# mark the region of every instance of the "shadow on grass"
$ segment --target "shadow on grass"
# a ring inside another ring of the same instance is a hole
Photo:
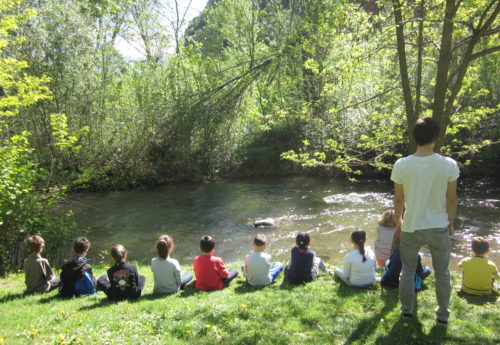
[[[109,306],[114,304],[121,303],[116,301],[111,300],[108,298],[104,298],[97,301],[94,304],[82,306],[78,309],[81,311],[85,311],[92,310],[100,308]]]
[[[380,295],[380,299],[385,303],[382,309],[372,316],[362,320],[346,341],[345,344],[360,343],[366,343],[367,339],[380,324],[381,320],[390,312],[395,308],[398,303],[398,292],[381,290]],[[347,284],[342,284],[339,288],[338,294],[342,296],[352,296],[367,290],[368,289],[353,288],[346,285]],[[345,290],[345,294],[342,294],[341,290]],[[404,342],[400,343],[404,345]]]
[[[11,301],[17,299],[23,298],[31,295],[24,294],[23,292],[19,293],[11,293],[1,297],[0,299],[0,303],[10,302]]]
[[[472,295],[462,291],[458,291],[460,292],[457,292],[457,296],[461,298],[466,300],[468,304],[483,305],[491,303],[496,303],[497,299],[498,299],[498,295],[496,294],[481,296]]]

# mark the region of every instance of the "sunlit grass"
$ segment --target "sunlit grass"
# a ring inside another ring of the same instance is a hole
[[[353,289],[338,283],[332,276],[322,276],[318,280],[304,286],[292,286],[284,282],[282,273],[274,285],[263,288],[253,288],[244,284],[243,278],[239,277],[225,290],[213,292],[199,292],[190,288],[175,295],[158,297],[152,294],[153,281],[149,266],[139,266],[140,273],[146,275],[147,281],[143,297],[137,301],[109,302],[101,292],[96,296],[65,300],[57,298],[56,292],[41,295],[23,296],[19,293],[24,287],[24,274],[18,273],[0,281],[0,344],[210,344],[444,344],[493,344],[499,341],[498,323],[500,315],[496,297],[484,298],[461,297],[454,290],[451,303],[452,314],[449,327],[436,326],[434,319],[435,295],[433,289],[433,275],[429,280],[430,288],[418,294],[418,318],[413,321],[400,320],[397,290],[382,290],[379,286],[366,290]],[[104,273],[103,269],[95,269],[96,274]],[[459,277],[454,276],[455,284],[459,284]]]

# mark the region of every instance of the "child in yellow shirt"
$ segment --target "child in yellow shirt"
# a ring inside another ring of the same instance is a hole
[[[474,256],[472,257],[462,259],[457,266],[463,270],[462,290],[467,293],[477,295],[487,295],[492,293],[494,279],[499,277],[496,264],[486,258],[489,252],[489,242],[485,239],[481,237],[474,237],[472,240],[472,251]]]

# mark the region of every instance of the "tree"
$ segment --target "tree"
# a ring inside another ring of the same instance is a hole
[[[496,20],[500,7],[500,0],[478,0],[474,1],[452,0],[446,0],[444,4],[436,4],[431,1],[421,0],[419,2],[403,3],[399,0],[392,0],[393,13],[396,26],[397,47],[401,81],[405,105],[408,132],[411,133],[416,119],[422,115],[422,71],[424,60],[423,55],[428,45],[436,46],[438,53],[438,57],[435,68],[434,88],[432,106],[432,117],[441,125],[442,131],[438,144],[438,148],[442,145],[444,136],[450,122],[450,117],[460,109],[457,98],[461,91],[468,69],[475,60],[499,51],[500,47],[497,33],[500,29]],[[417,55],[415,84],[412,88],[406,48],[414,39],[416,48],[413,53]],[[405,31],[405,26],[413,22],[418,22],[418,33]],[[411,151],[415,150],[415,142],[409,134]],[[441,26],[441,33],[437,33],[439,26]],[[430,55],[435,55],[435,51],[431,51]],[[416,91],[413,99],[413,87]]]

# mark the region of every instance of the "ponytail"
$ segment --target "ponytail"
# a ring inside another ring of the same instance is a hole
[[[128,254],[126,249],[123,245],[119,244],[116,244],[112,246],[111,251],[111,255],[115,260],[116,263],[119,263],[123,261],[126,261],[127,259]]]
[[[365,262],[367,259],[365,253],[364,244],[366,241],[366,235],[365,231],[361,230],[356,230],[351,234],[351,238],[352,242],[356,244],[360,253],[363,257],[362,262]]]
[[[173,247],[173,241],[171,237],[167,235],[163,235],[161,236],[160,236],[156,244],[156,247],[159,257],[166,260],[170,252]]]
[[[296,237],[296,245],[297,245],[299,249],[306,249],[307,247],[310,243],[310,238],[309,234],[305,232],[300,232]]]

